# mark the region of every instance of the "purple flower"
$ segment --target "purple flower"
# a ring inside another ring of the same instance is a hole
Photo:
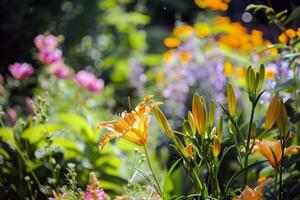
[[[57,78],[62,79],[67,79],[69,77],[70,73],[70,69],[65,64],[62,60],[60,60],[56,62],[51,64],[49,67],[50,67],[51,71]]]
[[[105,194],[102,188],[101,188],[96,176],[93,172],[90,172],[89,177],[89,184],[87,186],[86,192],[84,193],[83,200],[104,200],[105,198]]]
[[[79,86],[90,91],[91,92],[95,93],[100,92],[103,90],[104,85],[104,81],[101,79],[97,79],[97,78],[94,74],[84,70],[83,70],[81,71],[80,71],[75,75],[74,80]]]
[[[15,63],[11,65],[10,64],[8,68],[13,77],[18,80],[21,80],[26,78],[33,74],[34,70],[31,64],[25,63]]]
[[[48,36],[43,35],[39,35],[34,38],[34,43],[36,47],[40,50],[42,49],[53,50],[57,47],[58,43],[58,38],[53,35],[46,35]]]

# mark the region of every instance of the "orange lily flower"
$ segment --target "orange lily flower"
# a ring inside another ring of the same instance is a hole
[[[255,141],[255,145],[253,149],[253,151],[257,151],[263,156],[267,159],[274,169],[277,169],[280,164],[282,160],[282,146],[280,140],[276,141],[272,141],[262,140],[263,141],[257,140],[259,141]],[[284,155],[288,154],[289,153],[297,153],[297,150],[300,149],[300,146],[291,146],[289,147],[284,149]]]
[[[266,184],[270,182],[273,179],[269,178],[259,184],[258,186],[253,189],[248,186],[247,185],[241,194],[241,195],[236,198],[232,199],[235,200],[262,200],[263,194],[263,190]]]
[[[161,103],[155,102],[147,106],[147,102],[151,100],[154,96],[146,96],[143,101],[138,104],[135,109],[130,112],[125,111],[121,113],[118,120],[106,121],[101,122],[98,127],[108,128],[109,132],[105,133],[99,144],[100,149],[102,150],[107,142],[114,138],[118,138],[121,137],[142,146],[146,145],[148,141],[148,130],[150,119],[150,111]]]

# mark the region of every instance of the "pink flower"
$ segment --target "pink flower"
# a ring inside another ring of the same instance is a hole
[[[26,78],[33,74],[34,70],[31,64],[25,63],[15,63],[11,65],[10,64],[8,68],[13,77],[18,80],[21,80]]]
[[[43,35],[39,35],[34,38],[34,43],[36,47],[40,50],[42,49],[53,50],[57,47],[58,43],[58,38],[53,35],[46,35],[48,36]]]
[[[69,77],[70,73],[70,69],[65,64],[62,60],[60,60],[56,62],[51,64],[49,67],[50,67],[51,71],[57,78],[62,79],[67,79]]]
[[[41,49],[39,53],[39,59],[41,63],[46,64],[51,64],[58,61],[62,59],[62,53],[60,49],[48,50],[50,49]]]
[[[95,93],[100,92],[103,90],[104,85],[104,81],[101,79],[97,79],[97,78],[94,74],[84,70],[80,71],[76,74],[74,79],[77,84],[81,87],[90,91],[91,92]]]
[[[102,188],[101,188],[96,176],[95,173],[91,172],[90,171],[89,178],[89,182],[87,186],[86,192],[84,193],[83,200],[104,200],[105,198],[105,194]]]

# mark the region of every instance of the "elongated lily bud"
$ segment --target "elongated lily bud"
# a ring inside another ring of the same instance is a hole
[[[234,91],[231,84],[228,84],[227,87],[227,97],[228,109],[231,116],[234,116],[236,111],[236,99]]]
[[[221,150],[221,143],[216,135],[215,137],[214,135],[214,144],[213,153],[215,157],[219,157],[218,156]]]
[[[169,124],[165,116],[161,110],[157,107],[155,108],[154,109],[154,113],[157,120],[160,126],[164,131],[169,138],[173,139],[174,135],[173,136],[173,132],[170,125]]]
[[[263,88],[265,73],[265,68],[263,64],[260,66],[259,75],[259,79],[257,87],[258,92]]]
[[[214,124],[215,110],[215,105],[214,101],[211,101],[210,103],[209,116],[209,120],[208,124],[211,128]]]
[[[250,90],[250,72],[251,68],[250,65],[247,69],[246,74],[246,87],[249,92]]]
[[[255,84],[256,82],[255,74],[253,69],[251,67],[249,73],[250,89],[249,87],[251,93],[255,92],[256,88]]]
[[[275,94],[272,98],[269,106],[267,112],[265,123],[265,129],[267,130],[271,128],[272,128],[272,127],[274,123],[277,118],[277,116],[279,108],[279,104],[280,102],[278,94]]]
[[[193,116],[192,112],[189,111],[188,114],[188,120],[191,128],[192,128],[193,134],[194,136],[196,132],[196,128]]]
[[[223,122],[222,115],[219,119],[217,129],[217,135],[220,142],[222,142],[222,138],[223,126]]]
[[[282,99],[280,99],[278,111],[277,120],[277,125],[279,130],[281,134],[285,136],[287,132],[287,112],[284,104]]]
[[[198,131],[200,135],[203,135],[205,133],[206,123],[206,113],[205,102],[202,101],[198,93],[195,93],[194,98],[193,96],[192,108],[192,112],[195,124]]]

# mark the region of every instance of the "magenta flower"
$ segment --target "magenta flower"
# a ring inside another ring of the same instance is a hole
[[[91,172],[90,171],[89,178],[89,182],[87,186],[86,192],[84,193],[83,200],[104,200],[105,198],[105,194],[103,189],[101,188],[96,176],[95,173]]]
[[[62,53],[60,49],[48,50],[50,49],[40,49],[39,54],[39,59],[41,63],[46,64],[52,64],[52,63],[60,61],[62,58]]]
[[[10,72],[15,79],[20,80],[24,79],[32,75],[34,71],[34,70],[31,64],[25,63],[15,63],[11,65],[10,64],[8,68]]]
[[[101,79],[97,79],[97,78],[94,74],[84,70],[83,70],[81,71],[80,71],[75,75],[74,80],[79,86],[90,91],[91,92],[95,93],[100,92],[103,90],[104,85],[104,81]]]
[[[34,38],[34,43],[36,47],[40,50],[42,49],[53,50],[57,47],[58,43],[58,38],[53,35],[46,35],[48,36],[43,35],[39,35]]]
[[[67,79],[69,77],[70,73],[70,69],[65,64],[62,60],[60,60],[56,62],[51,64],[49,67],[50,67],[51,71],[57,78],[62,79]]]

